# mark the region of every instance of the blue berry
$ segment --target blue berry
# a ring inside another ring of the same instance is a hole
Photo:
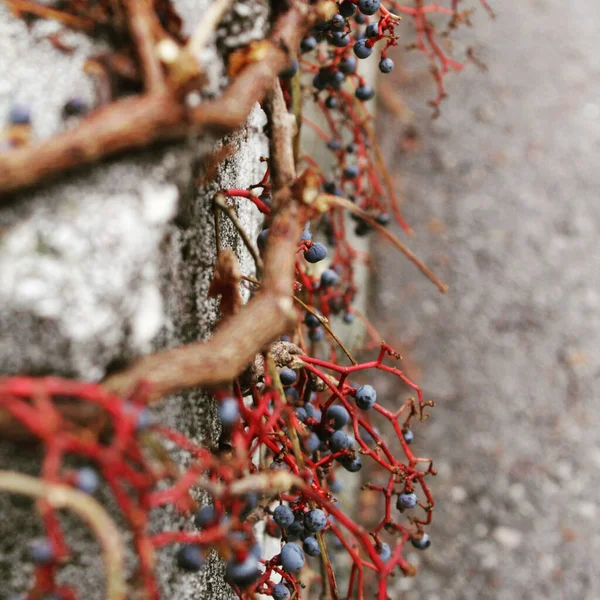
[[[334,479],[329,482],[329,490],[334,493],[338,493],[342,491],[343,487],[343,485],[339,479]]]
[[[290,336],[285,335],[280,337],[280,341],[285,342],[290,342],[291,340]]]
[[[319,73],[314,76],[314,77],[312,81],[312,85],[318,90],[323,90],[327,86],[327,82],[324,78],[320,73]]]
[[[321,242],[315,242],[309,249],[305,250],[304,255],[305,259],[310,263],[316,263],[321,261],[325,259],[327,255],[327,249]]]
[[[383,561],[385,562],[390,559],[391,555],[391,551],[390,547],[387,543],[383,542],[382,542],[377,550],[378,554],[382,560]]]
[[[353,179],[357,178],[359,174],[359,170],[357,166],[355,165],[348,165],[344,170],[344,177],[347,179]]]
[[[301,516],[297,514],[297,516],[293,523],[287,528],[287,532],[288,540],[292,540],[301,538],[305,535],[303,521]]]
[[[155,422],[155,418],[151,410],[147,408],[143,408],[137,412],[135,428],[136,432],[140,432],[145,430],[152,426]]]
[[[301,240],[304,241],[312,241],[312,235],[309,228],[311,224],[307,224],[301,236]]]
[[[381,73],[387,74],[391,72],[392,71],[394,67],[394,63],[392,59],[386,57],[381,59],[378,66]]]
[[[297,389],[294,387],[287,387],[284,391],[286,399],[290,402],[294,404],[298,402],[299,398],[299,394]]]
[[[268,229],[264,229],[264,230],[260,232],[257,238],[257,245],[260,250],[264,250],[266,248],[269,231]]]
[[[290,591],[284,583],[277,583],[273,588],[271,594],[274,600],[288,600],[291,595]]]
[[[402,432],[406,443],[410,445],[414,439],[414,433],[409,428]]]
[[[348,56],[339,63],[339,69],[342,73],[347,74],[352,74],[355,72],[357,64],[356,58],[352,56]]]
[[[354,17],[355,22],[361,25],[366,23],[367,22],[367,18],[361,13],[359,12],[358,11]]]
[[[31,122],[31,113],[29,107],[23,105],[17,104],[12,106],[9,112],[8,118],[8,122],[12,125],[29,125]]]
[[[338,14],[336,14],[331,18],[330,23],[329,22],[331,28],[335,30],[341,30],[345,29],[346,22],[342,15]]]
[[[315,49],[317,45],[317,39],[313,36],[309,36],[302,39],[300,47],[302,52],[305,53],[309,52]]]
[[[235,424],[238,420],[240,416],[238,402],[234,398],[228,397],[222,400],[218,409],[218,416],[223,426],[229,427]]]
[[[305,560],[304,553],[301,547],[295,543],[286,543],[281,550],[280,559],[281,565],[284,570],[289,573],[294,573],[300,570],[304,564]]]
[[[325,513],[320,509],[314,509],[305,514],[304,519],[304,525],[305,529],[309,532],[314,533],[318,532],[324,529],[327,523],[327,517]]]
[[[353,460],[349,457],[342,457],[340,460],[340,464],[342,464],[343,468],[350,472],[354,473],[359,471],[362,467],[362,462],[359,456],[356,456]]]
[[[336,139],[330,139],[327,143],[327,148],[332,151],[337,151],[341,149],[342,145],[340,140]],[[337,105],[337,101],[336,99],[336,103]],[[328,108],[332,108],[334,107],[330,107]]]
[[[186,571],[193,572],[199,571],[203,566],[205,561],[199,545],[195,544],[187,544],[182,546],[177,553],[177,563],[180,568]]]
[[[363,410],[369,410],[375,405],[376,401],[376,393],[375,389],[371,386],[367,384],[360,387],[357,389],[355,396],[356,405]]]
[[[319,328],[317,329],[313,329],[309,330],[308,335],[309,339],[314,342],[318,342],[322,340],[324,337],[324,333],[323,329]]]
[[[261,546],[258,542],[255,542],[253,546],[251,547],[250,552],[250,553],[258,559],[260,559],[261,558],[263,554],[263,550]]]
[[[354,45],[353,49],[356,56],[360,59],[366,59],[371,55],[373,51],[373,47],[367,44],[367,39],[359,39]]]
[[[194,522],[196,526],[201,529],[212,523],[215,519],[216,515],[216,508],[212,505],[204,505],[198,509],[194,517]]]
[[[78,470],[76,475],[75,484],[78,489],[88,494],[93,494],[98,488],[100,481],[97,471],[89,467],[85,467]]]
[[[303,549],[306,554],[313,557],[320,555],[320,550],[318,542],[316,538],[312,536],[308,536],[303,541]]]
[[[336,430],[331,436],[329,440],[329,444],[332,452],[339,452],[348,449],[352,445],[349,436],[341,430]]]
[[[348,324],[352,323],[354,321],[355,317],[354,313],[348,312],[346,312],[343,317],[343,321]]]
[[[279,375],[282,385],[287,386],[293,385],[297,381],[297,376],[296,372],[292,369],[287,367],[283,367],[280,372]]]
[[[295,76],[298,70],[299,65],[297,60],[293,60],[289,67],[279,73],[279,77],[283,79],[289,79]]]
[[[303,407],[298,407],[295,412],[296,412],[297,419],[303,423],[304,423],[308,417],[307,410]]]
[[[356,11],[356,5],[352,2],[348,0],[344,0],[339,7],[339,13],[344,17],[351,17]]]
[[[71,97],[64,105],[62,111],[63,117],[67,117],[81,115],[85,114],[89,109],[87,104],[82,98],[76,97]]]
[[[365,30],[365,34],[367,38],[373,38],[378,36],[379,34],[379,26],[377,22],[373,22],[375,23],[369,23],[366,28]]]
[[[325,104],[328,109],[333,109],[337,108],[339,103],[337,98],[334,96],[330,96],[326,99]],[[334,140],[339,143],[339,148],[335,148],[339,150],[341,147],[341,142],[338,141],[340,140]],[[329,143],[328,146],[329,148]]]
[[[340,405],[333,405],[328,408],[326,415],[328,420],[333,420],[333,425],[335,429],[340,429],[346,425],[350,421],[350,416],[346,408]]]
[[[383,226],[387,226],[391,220],[389,214],[385,213],[381,213],[375,217],[375,221],[381,225]]]
[[[337,284],[339,280],[339,275],[332,269],[327,269],[321,274],[320,283],[322,288],[333,286]]]
[[[380,0],[359,0],[358,4],[358,8],[361,13],[368,16],[375,14],[380,6]]]
[[[288,528],[294,521],[295,519],[293,511],[286,505],[280,505],[276,507],[273,513],[273,519],[278,526],[284,529]]]
[[[431,545],[431,541],[429,535],[425,533],[419,538],[411,538],[411,543],[416,549],[423,550],[427,549]]]
[[[322,414],[320,409],[309,403],[304,406],[305,409],[309,418],[311,418],[320,423],[321,422]]]
[[[417,506],[418,502],[417,495],[413,492],[404,492],[399,494],[397,499],[397,503],[396,505],[398,510],[402,511],[407,509],[411,509]]]
[[[359,100],[363,101],[367,101],[373,98],[375,94],[374,90],[370,85],[364,84],[358,87],[355,92],[355,97]]]
[[[319,319],[313,314],[307,311],[304,318],[304,322],[308,327],[312,329],[317,328],[321,324]]]
[[[354,153],[356,150],[356,145],[353,143],[349,143],[346,147],[346,152],[349,153]]]
[[[333,46],[342,48],[346,47],[350,43],[351,39],[349,35],[343,31],[333,31],[329,39],[330,42]]]
[[[31,561],[38,564],[47,564],[53,562],[55,558],[54,550],[51,541],[46,537],[41,538],[32,539],[28,546],[28,552]]]
[[[360,433],[363,440],[367,445],[375,444],[376,440],[375,439],[366,429],[361,426],[360,427]],[[373,431],[379,436],[379,432],[377,428],[373,428]]]
[[[226,572],[226,580],[241,587],[245,587],[254,582],[260,575],[259,563],[257,558],[251,553],[249,553],[244,561],[231,560],[227,563]]]
[[[313,432],[304,440],[304,445],[307,452],[311,454],[317,451],[319,447],[321,442],[317,434]]]

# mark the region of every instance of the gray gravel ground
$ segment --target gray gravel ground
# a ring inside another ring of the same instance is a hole
[[[436,458],[439,476],[432,480],[437,503],[430,550],[416,557],[422,573],[414,580],[399,580],[393,598],[410,600],[545,599],[593,600],[600,598],[600,535],[598,502],[600,478],[600,410],[597,395],[600,370],[600,203],[597,198],[600,187],[600,3],[587,0],[493,0],[499,18],[492,22],[479,10],[474,29],[457,33],[457,53],[466,39],[489,66],[488,74],[471,67],[448,81],[449,99],[444,103],[440,119],[431,122],[424,100],[434,94],[429,78],[415,70],[424,64],[414,55],[391,77],[414,113],[420,141],[416,152],[403,152],[401,125],[393,129],[383,108],[380,114],[382,144],[407,201],[403,211],[419,235],[410,245],[450,283],[451,291],[444,298],[384,243],[376,242],[377,267],[372,316],[404,353],[407,368],[417,375],[429,398],[438,401],[431,420],[415,428],[418,453]]]

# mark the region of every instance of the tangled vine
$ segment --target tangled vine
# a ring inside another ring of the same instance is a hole
[[[91,33],[100,26],[126,32],[135,47],[143,93],[111,101],[52,139],[36,143],[28,141],[29,116],[22,106],[11,112],[11,149],[0,154],[0,197],[112,154],[203,131],[226,132],[241,125],[257,100],[269,116],[270,153],[264,178],[248,189],[224,189],[215,196],[215,211],[222,211],[239,231],[256,263],[256,278],[240,275],[234,255],[219,248],[212,293],[221,296],[222,321],[212,340],[147,355],[98,385],[55,378],[7,377],[0,379],[0,431],[5,438],[36,440],[44,448],[40,479],[8,471],[0,471],[0,491],[37,498],[46,536],[32,541],[28,555],[36,566],[35,579],[25,598],[77,600],[77,591],[57,578],[71,552],[56,511],[69,508],[87,522],[104,550],[107,600],[161,597],[155,571],[157,549],[172,546],[180,570],[200,571],[212,550],[226,562],[226,579],[241,599],[264,593],[278,600],[301,598],[316,584],[323,598],[387,598],[392,573],[415,574],[405,555],[406,544],[426,550],[434,503],[426,480],[435,473],[431,460],[413,454],[411,420],[425,420],[430,405],[419,388],[394,364],[400,357],[352,306],[358,290],[353,271],[360,254],[348,241],[346,213],[350,213],[358,237],[377,229],[444,292],[446,286],[386,228],[392,216],[407,233],[411,231],[403,219],[371,125],[366,103],[375,95],[356,64],[377,51],[380,71],[387,74],[395,67],[387,51],[397,44],[402,15],[416,25],[416,46],[428,56],[437,87],[436,109],[444,96],[443,76],[464,66],[444,53],[434,18],[450,17],[448,30],[468,20],[469,11],[458,11],[458,0],[445,7],[416,0],[413,6],[376,0],[293,0],[272,3],[273,21],[270,37],[230,54],[231,83],[220,98],[191,106],[185,99],[203,83],[202,67],[195,58],[232,2],[217,0],[190,40],[183,39],[176,15],[169,1],[131,0],[92,3],[70,0],[55,8],[23,0],[6,0],[18,15],[56,19]],[[200,387],[213,389],[223,431],[218,449],[205,448],[154,420],[151,407],[171,392]],[[356,474],[366,464],[380,475],[363,486],[382,497],[385,511],[375,525],[367,528],[339,507],[340,470]],[[103,480],[131,531],[137,562],[136,576],[126,582],[123,540],[109,515],[93,496]],[[342,342],[330,319],[339,314],[341,323],[363,318],[378,354],[360,363]],[[396,378],[413,394],[392,410],[378,402],[376,390],[364,379],[377,370]],[[265,215],[266,226],[255,243],[248,238],[226,198],[247,198]],[[332,153],[336,167],[329,173],[300,149],[301,126],[313,127]],[[186,530],[151,532],[150,511],[169,505],[190,518]],[[281,552],[266,560],[254,534],[260,520],[269,535],[281,540]],[[331,553],[345,551],[351,560],[345,589],[340,591]],[[302,114],[305,102],[312,102],[324,117],[323,127]],[[66,456],[88,460],[89,466],[77,469],[65,466]],[[240,284],[252,290],[252,300],[241,307]],[[199,491],[206,491],[212,503],[199,506]],[[379,431],[384,422],[393,434],[388,440]],[[313,556],[321,572],[311,570],[309,557]],[[85,112],[75,101],[69,110]]]

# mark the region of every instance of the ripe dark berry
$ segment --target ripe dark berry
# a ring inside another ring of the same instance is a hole
[[[416,507],[418,503],[417,495],[413,492],[404,492],[398,495],[396,506],[398,510],[402,511]]]
[[[333,96],[330,96],[326,99],[325,104],[328,109],[333,109],[337,108],[339,103],[337,98]],[[341,142],[338,140],[335,141],[339,143],[339,148],[336,148],[336,150],[341,148]],[[328,146],[329,148],[329,143]]]
[[[383,542],[382,542],[377,550],[378,554],[382,560],[383,561],[385,562],[390,559],[391,555],[391,551],[390,547],[387,543]]]
[[[235,424],[238,420],[240,416],[238,402],[234,398],[228,397],[222,400],[218,409],[218,416],[223,426],[229,427]]]
[[[32,539],[28,546],[28,553],[31,561],[38,564],[47,564],[53,562],[55,558],[54,550],[51,542],[48,538],[45,537],[41,538]]]
[[[317,90],[323,90],[327,86],[327,82],[320,74],[316,74],[313,79],[312,84]]]
[[[353,460],[349,457],[342,457],[340,460],[340,464],[342,464],[343,468],[350,472],[358,472],[362,467],[362,462],[359,456],[356,456]]]
[[[352,323],[354,321],[355,317],[354,313],[348,312],[346,312],[343,317],[343,321],[348,324]]]
[[[298,70],[298,62],[297,60],[293,60],[291,64],[288,68],[283,71],[279,73],[279,77],[283,79],[289,79],[295,76]]]
[[[342,491],[343,487],[343,485],[339,479],[333,479],[333,480],[329,482],[329,490],[334,493],[338,493]]]
[[[281,565],[284,570],[289,573],[294,573],[300,570],[304,564],[305,560],[304,553],[301,547],[295,543],[286,543],[281,550],[280,559]]]
[[[406,429],[403,433],[404,439],[409,446],[414,439],[414,434],[411,429]]]
[[[296,371],[288,367],[283,367],[280,372],[279,375],[282,385],[287,386],[293,385],[297,381],[297,376]]]
[[[367,18],[361,13],[359,12],[358,11],[354,17],[355,22],[362,25],[363,23],[364,25],[367,21]]]
[[[349,449],[351,445],[351,441],[347,434],[340,430],[336,430],[331,436],[329,440],[329,444],[332,452],[338,452]]]
[[[318,532],[324,529],[327,523],[327,517],[325,513],[320,509],[313,509],[305,514],[304,519],[304,525],[305,529],[309,532],[314,533]]]
[[[333,405],[328,408],[326,415],[328,421],[333,419],[333,427],[336,429],[340,429],[346,425],[350,421],[350,416],[346,408],[340,405]]]
[[[338,90],[340,89],[343,83],[345,78],[345,74],[339,70],[332,73],[330,83],[333,88],[333,89]]]
[[[76,475],[75,484],[78,489],[88,494],[93,494],[97,490],[100,481],[97,471],[89,467],[85,467],[78,470]]]
[[[313,557],[320,555],[320,550],[318,542],[316,538],[312,536],[308,536],[303,541],[303,549],[306,554]]]
[[[381,213],[375,217],[375,221],[381,225],[383,226],[387,226],[390,222],[390,218],[389,214],[385,213]]]
[[[316,263],[326,258],[327,254],[327,249],[321,242],[316,242],[308,249],[304,252],[304,256],[308,263]]]
[[[375,404],[377,395],[375,389],[371,386],[367,384],[362,386],[356,391],[355,398],[356,404],[360,409],[365,410],[370,410]]]
[[[333,46],[342,48],[346,47],[350,43],[351,39],[349,35],[342,31],[333,31],[329,39],[330,42]]]
[[[349,143],[346,147],[346,152],[349,153],[354,153],[356,150],[356,145],[353,143]]]
[[[304,527],[302,518],[298,515],[292,524],[288,527],[287,532],[288,540],[292,540],[302,538],[305,534]]]
[[[380,6],[380,0],[359,0],[358,4],[358,8],[362,14],[369,16],[375,14]]]
[[[204,505],[198,509],[194,517],[194,522],[196,526],[201,529],[211,524],[215,520],[216,516],[216,511],[214,505]]]
[[[309,312],[306,312],[304,319],[304,323],[310,328],[317,328],[321,324],[319,319],[313,314]]]
[[[186,571],[193,572],[199,571],[203,566],[205,561],[199,545],[195,544],[186,544],[179,549],[176,559],[178,567]]]
[[[354,45],[353,49],[356,56],[360,59],[366,59],[371,55],[373,51],[373,47],[368,45],[366,39],[359,39]]]
[[[308,417],[307,411],[306,411],[304,407],[298,407],[295,412],[298,419],[300,421],[304,423]]]
[[[379,68],[380,72],[386,74],[390,73],[393,69],[394,67],[394,63],[392,59],[385,57],[387,58],[382,58],[379,63]]]
[[[260,232],[257,238],[257,245],[260,250],[264,250],[266,247],[269,230],[268,229],[264,229],[264,230]]]
[[[259,563],[257,558],[251,553],[249,553],[244,561],[231,560],[227,563],[226,572],[226,580],[241,587],[245,587],[254,582],[260,575]]]
[[[330,139],[327,143],[327,148],[332,151],[337,151],[341,149],[342,145],[341,141],[337,139]]]
[[[348,0],[344,0],[339,7],[339,13],[344,17],[351,17],[356,11],[356,5]]]
[[[333,286],[337,284],[339,280],[338,274],[332,269],[327,269],[321,274],[320,283],[322,288]]]
[[[31,125],[31,113],[29,107],[24,105],[16,104],[11,107],[9,112],[8,119],[9,124],[14,125]]]
[[[373,88],[366,84],[358,86],[355,92],[355,97],[362,101],[367,101],[373,98],[375,93]]]
[[[301,44],[301,52],[305,53],[309,52],[315,49],[317,45],[317,39],[313,36],[309,36],[302,39]]]
[[[274,600],[288,600],[291,595],[290,591],[284,583],[277,583],[273,588],[272,592],[272,596]]]
[[[286,505],[280,505],[276,507],[273,513],[273,519],[278,526],[285,529],[289,527],[293,523],[295,518],[292,510]]]
[[[365,30],[365,34],[367,38],[373,38],[378,36],[379,34],[379,26],[377,22],[373,22],[375,23],[369,23],[366,28]]]
[[[63,107],[62,112],[63,117],[66,117],[82,115],[88,112],[88,106],[86,102],[81,98],[77,97],[73,97],[67,101]]]
[[[332,17],[332,18],[329,23],[331,28],[335,30],[342,30],[344,29],[346,24],[345,20],[342,15],[338,14],[337,14]]]
[[[304,441],[304,446],[307,452],[311,454],[317,451],[321,443],[319,438],[316,433],[312,432]]]
[[[339,69],[342,73],[347,74],[352,74],[355,72],[357,64],[356,58],[352,56],[349,56],[342,60],[339,65]]]
[[[284,391],[286,399],[290,402],[294,404],[298,402],[299,398],[299,394],[297,389],[294,387],[287,387]]]
[[[321,419],[322,415],[320,409],[317,408],[311,404],[306,404],[304,408],[307,411],[308,417],[312,418],[321,423]]]
[[[309,339],[314,342],[321,342],[324,337],[324,332],[322,328],[316,328],[318,329],[313,329],[309,330],[308,335]]]
[[[357,178],[359,174],[359,170],[357,166],[355,165],[348,165],[344,170],[344,177],[347,179],[353,179]]]
[[[423,533],[422,537],[418,538],[411,538],[411,542],[414,547],[420,550],[425,550],[431,545],[431,541],[429,536],[427,533]]]

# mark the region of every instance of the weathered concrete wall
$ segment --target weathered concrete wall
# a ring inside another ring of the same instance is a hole
[[[73,174],[54,184],[24,194],[0,212],[0,373],[50,373],[100,380],[110,367],[160,346],[172,346],[209,337],[218,316],[217,302],[206,297],[215,262],[215,243],[212,196],[219,187],[245,187],[260,180],[264,169],[258,158],[267,155],[268,147],[262,130],[266,117],[258,107],[243,130],[226,141],[235,145],[236,153],[219,171],[215,182],[200,192],[194,188],[202,160],[215,146],[215,139],[198,139],[125,157]],[[101,47],[84,36],[70,32],[67,40],[77,48],[71,56],[57,51],[45,37],[61,27],[49,21],[37,21],[30,30],[0,4],[0,120],[17,101],[32,109],[34,138],[46,138],[72,124],[59,117],[66,100],[76,95],[94,105],[93,85],[82,70],[86,57]],[[22,561],[27,540],[40,532],[32,505],[3,495],[0,499],[0,593],[25,590],[31,569]],[[219,43],[207,50],[209,69],[208,94],[215,95],[226,82],[218,48],[231,48],[263,35],[267,22],[266,2],[245,1],[235,4],[230,17],[218,33]],[[200,392],[168,400],[161,417],[197,440],[214,439],[217,433],[209,398]],[[230,589],[222,583],[217,566],[208,566],[200,576],[180,575],[172,569],[172,553],[166,554],[159,573],[166,597],[176,599],[230,597]],[[75,562],[63,570],[64,578],[81,589],[90,600],[103,597],[103,578],[96,552],[83,530],[74,535]],[[0,467],[35,473],[38,467],[37,457],[13,446],[0,444]],[[189,32],[205,12],[211,0],[179,0],[176,4]],[[229,224],[223,220],[221,244],[236,250],[244,273],[252,272],[253,262]],[[237,213],[252,238],[257,234],[261,219],[257,209],[240,202]],[[181,519],[165,512],[157,518],[157,527],[178,528]]]

